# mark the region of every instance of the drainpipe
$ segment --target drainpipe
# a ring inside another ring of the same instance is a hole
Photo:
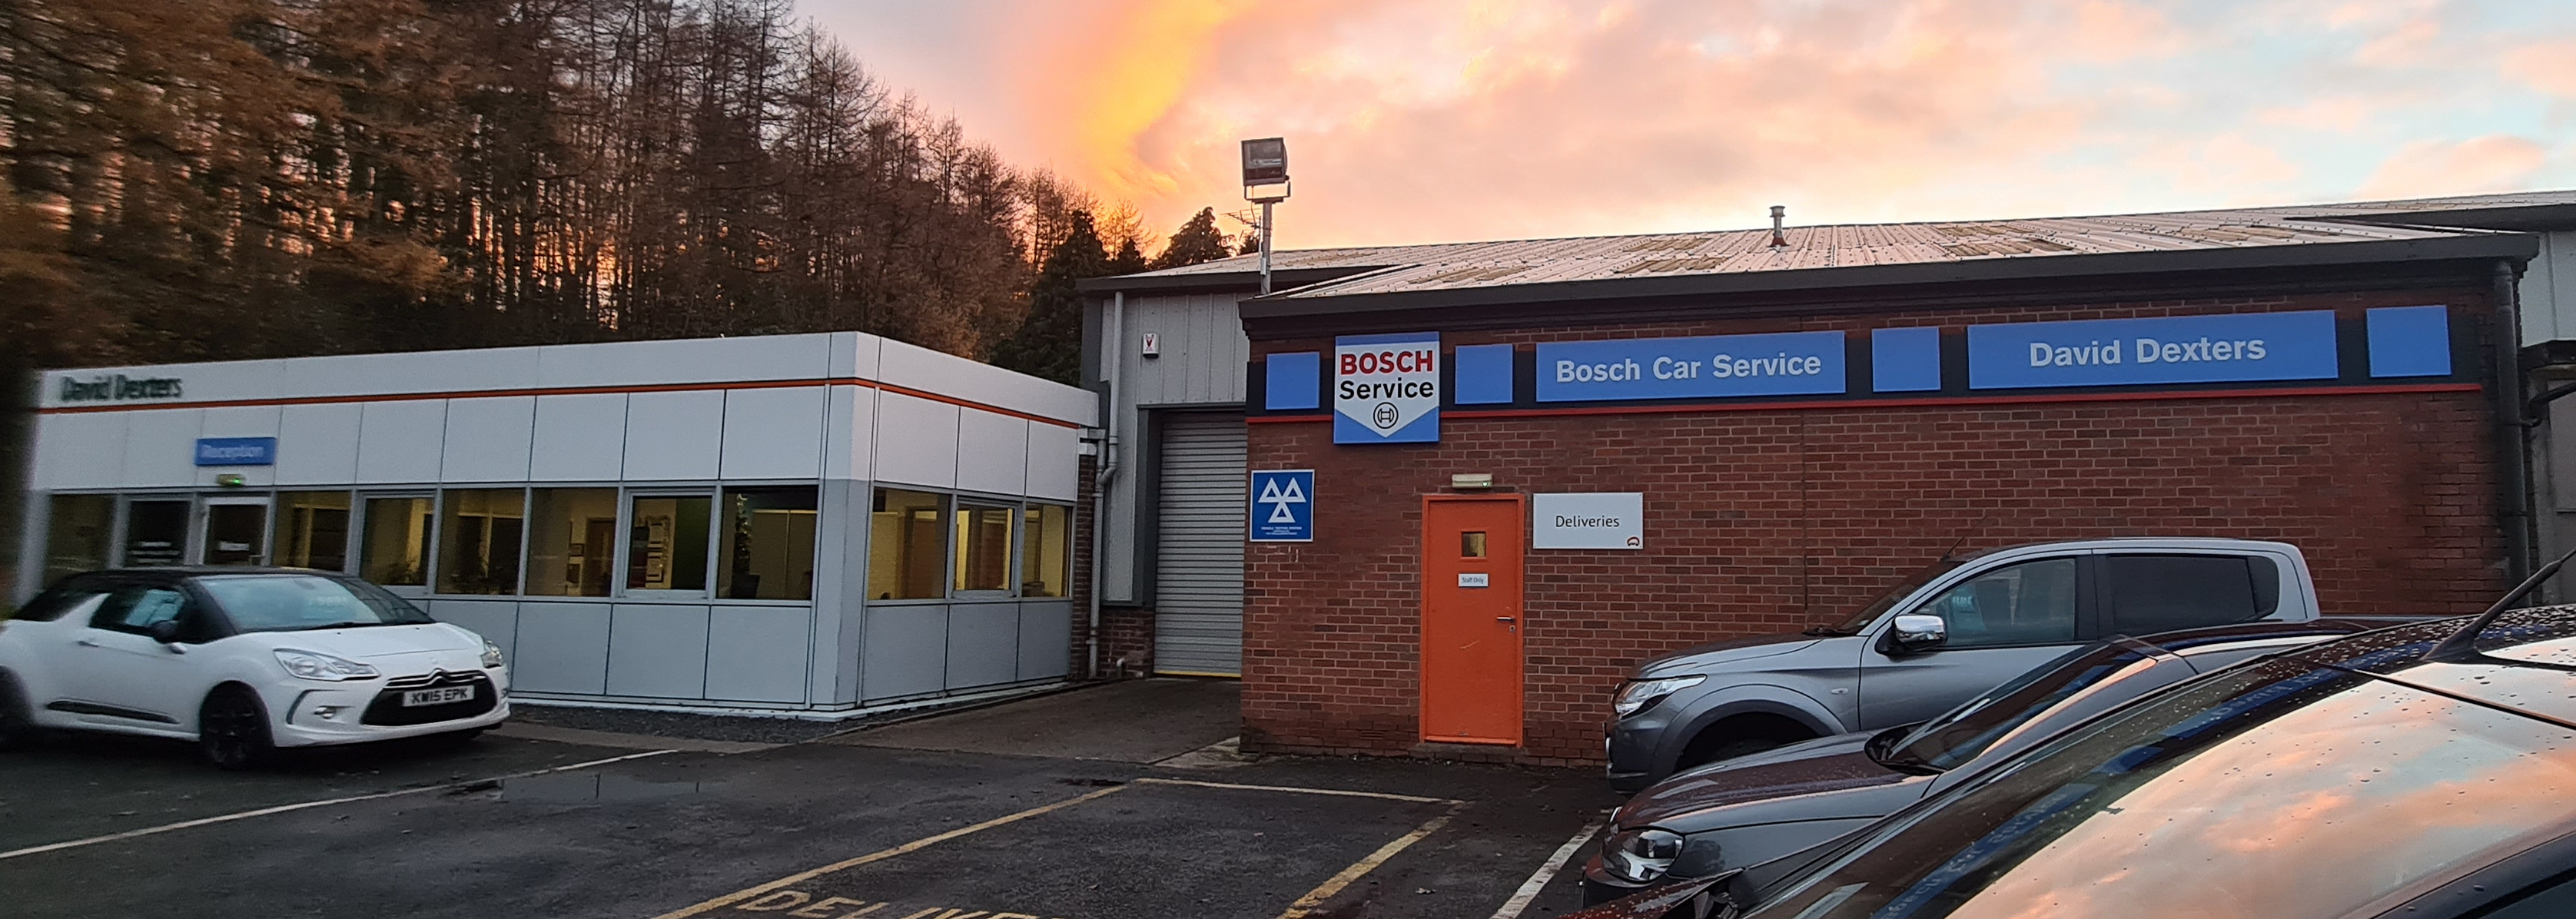
[[[2521,582],[2532,568],[2532,528],[2531,496],[2528,472],[2528,429],[2525,419],[2520,353],[2518,271],[2512,261],[2498,260],[2493,267],[2496,379],[2493,395],[2497,420],[2501,508],[2499,512],[2505,543],[2508,582]]]
[[[1102,618],[1102,594],[1106,569],[1104,551],[1109,488],[1119,467],[1117,424],[1119,416],[1119,381],[1124,349],[1123,328],[1124,292],[1114,292],[1104,327],[1102,354],[1106,367],[1103,374],[1106,408],[1102,420],[1101,462],[1096,466],[1093,498],[1092,571],[1090,583],[1086,658],[1088,679],[1097,680],[1100,675],[1100,633]]]

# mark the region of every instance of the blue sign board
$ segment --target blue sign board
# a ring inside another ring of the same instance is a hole
[[[1250,521],[1248,537],[1250,542],[1311,542],[1313,538],[1313,501],[1315,474],[1312,470],[1277,470],[1250,472]]]
[[[2333,311],[2296,312],[2115,319],[1969,326],[1967,333],[1968,382],[1971,389],[2106,386],[2335,379],[2339,371]]]
[[[1536,399],[1541,402],[1832,394],[1846,392],[1846,335],[1839,330],[1695,337],[1546,343],[1537,346]]]
[[[199,467],[220,466],[270,466],[275,464],[277,439],[273,437],[245,437],[241,438],[202,438],[195,441],[194,464]]]

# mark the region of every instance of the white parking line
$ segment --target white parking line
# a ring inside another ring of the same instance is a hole
[[[1172,785],[1224,789],[1280,792],[1306,794],[1371,798],[1419,803],[1458,804],[1466,803],[1456,799],[1438,798],[1378,792],[1292,786],[1214,782],[1147,777],[1131,780],[1137,784]]]
[[[676,752],[665,749],[625,755],[533,771],[440,785],[275,806],[92,837],[0,852],[0,860],[50,852],[293,811],[467,787],[486,783],[582,769]]]
[[[1490,919],[1518,919],[1543,888],[1579,851],[1582,845],[1601,829],[1603,821],[1597,819],[1589,823],[1550,856],[1493,915]]]

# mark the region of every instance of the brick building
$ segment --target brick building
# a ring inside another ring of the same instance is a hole
[[[1242,413],[1225,527],[1237,560],[1246,749],[1597,762],[1608,696],[1637,660],[1694,645],[1836,621],[1948,549],[2127,534],[2283,539],[2307,552],[2329,613],[2474,612],[2530,563],[2534,533],[2521,427],[2520,371],[2497,378],[2498,354],[2518,354],[2526,270],[2557,233],[2496,223],[2567,210],[2558,196],[1982,223],[1846,226],[1281,254],[1282,292],[1246,298],[1229,263],[1099,281],[1092,366],[1125,365],[1131,392],[1109,392],[1134,477],[1106,503],[1105,540],[1131,539],[1133,560],[1102,571],[1129,655],[1158,659],[1173,599],[1154,588],[1204,575],[1213,547],[1192,544],[1156,513],[1215,505],[1204,456],[1164,462],[1166,430],[1197,437]],[[1310,540],[1244,543],[1245,516],[1279,508],[1246,491],[1241,470],[1311,470]],[[1137,375],[1190,376],[1194,349],[1244,363],[1232,401],[1159,397]],[[1643,513],[1600,544],[1559,524],[1613,520],[1543,511],[1629,500]],[[1185,320],[1224,311],[1239,316],[1242,339],[1211,342]],[[1432,697],[1475,699],[1477,725],[1425,713]],[[1159,354],[1127,353],[1152,330]],[[1203,583],[1176,605],[1203,605]]]

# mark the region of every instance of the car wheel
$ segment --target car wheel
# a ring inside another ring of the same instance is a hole
[[[237,686],[226,686],[211,693],[201,709],[199,720],[200,753],[212,765],[223,770],[240,770],[258,767],[270,759],[275,751],[267,714],[255,693]]]
[[[0,674],[0,751],[22,749],[32,745],[38,738],[40,729],[34,722],[26,697],[18,688],[15,679]]]

